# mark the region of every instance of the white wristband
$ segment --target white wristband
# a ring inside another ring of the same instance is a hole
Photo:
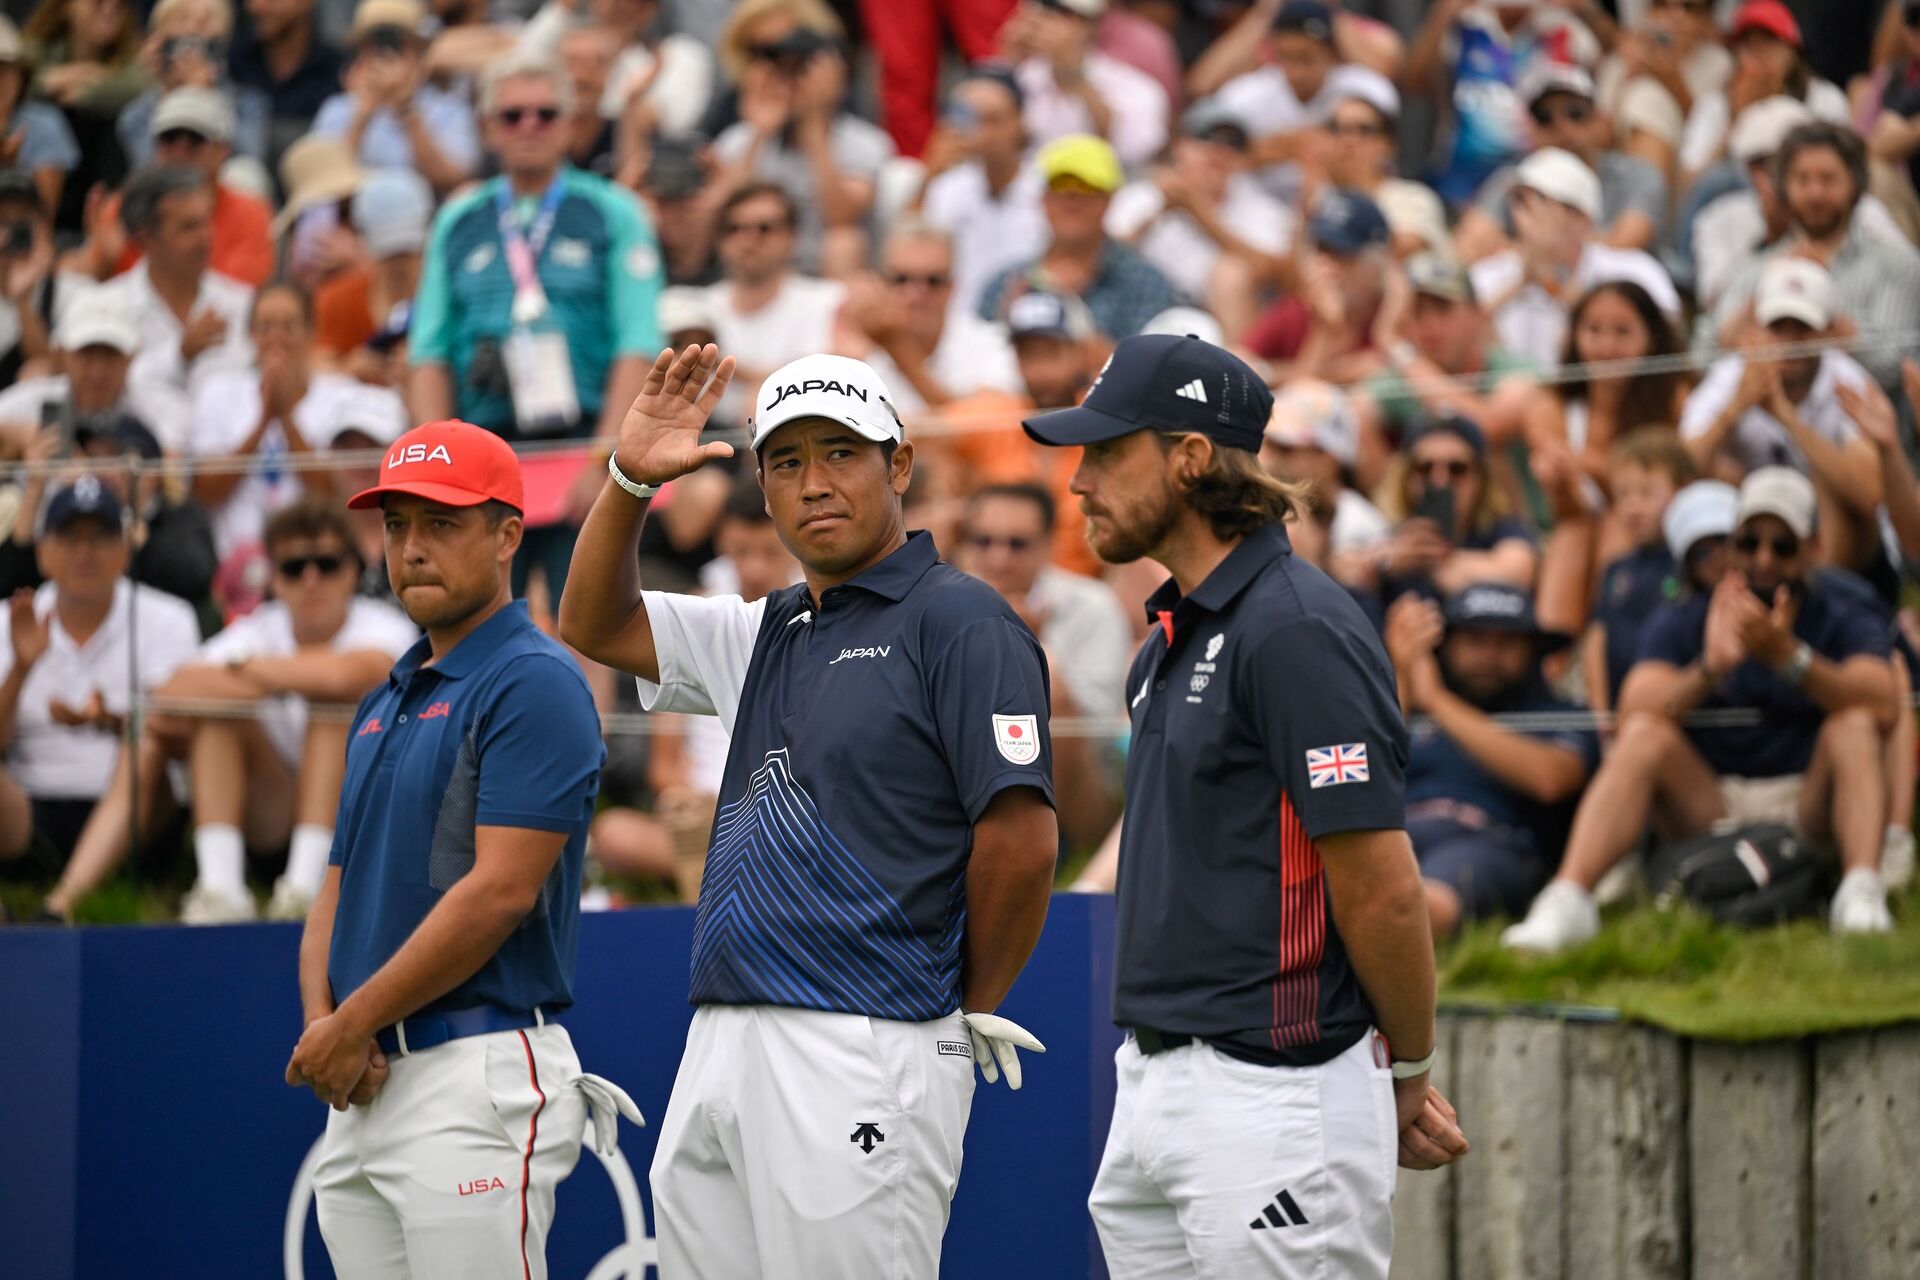
[[[616,485],[636,498],[644,500],[649,499],[658,492],[658,486],[641,484],[632,480],[621,471],[614,456],[610,453],[608,461],[608,473]]]
[[[1431,1069],[1437,1058],[1437,1046],[1420,1059],[1394,1061],[1390,1068],[1392,1077],[1396,1079],[1410,1079],[1426,1073]]]

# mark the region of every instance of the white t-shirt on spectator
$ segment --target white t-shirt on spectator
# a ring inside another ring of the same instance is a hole
[[[773,300],[756,311],[742,312],[733,306],[733,285],[723,281],[707,288],[719,349],[734,354],[741,362],[762,375],[804,355],[826,350],[846,293],[841,282],[789,274]],[[750,416],[757,386],[737,377],[724,396],[716,417],[742,423]]]
[[[1169,106],[1165,89],[1147,73],[1091,48],[1084,57],[1083,72],[1088,85],[1104,102],[1112,115],[1108,140],[1123,165],[1130,170],[1147,164],[1167,142]],[[1020,62],[1015,75],[1025,97],[1023,120],[1035,148],[1065,136],[1096,133],[1090,113],[1078,94],[1069,94],[1058,87],[1049,62],[1037,57]]]
[[[794,199],[798,210],[796,262],[808,270],[819,266],[824,226],[811,156],[777,137],[766,141],[755,155],[753,178],[778,184]],[[829,127],[829,148],[834,168],[843,179],[859,179],[872,184],[895,151],[890,136],[873,124],[843,111],[833,117]],[[741,120],[721,132],[712,145],[715,156],[731,165],[744,159],[753,145],[754,128]]]
[[[1023,389],[1017,361],[1004,327],[975,316],[948,315],[940,340],[927,364],[932,377],[950,394],[957,397],[988,390],[1018,393]],[[891,392],[896,409],[905,417],[926,413],[926,403],[886,351],[877,348],[863,358]]]
[[[65,403],[71,399],[71,384],[66,374],[57,374],[20,381],[0,393],[0,423],[42,425],[45,406]],[[177,396],[155,397],[149,387],[138,397],[130,386],[123,394],[119,407],[140,420],[162,444],[184,438],[185,409]]]
[[[1163,192],[1151,181],[1138,181],[1123,187],[1112,199],[1104,223],[1107,234],[1130,243],[1186,296],[1197,301],[1206,299],[1209,277],[1224,251],[1187,211],[1167,211]],[[1217,214],[1227,229],[1258,249],[1277,255],[1284,253],[1295,235],[1295,217],[1290,209],[1247,176],[1239,173],[1230,180]]]
[[[1323,121],[1329,116],[1335,103],[1347,96],[1342,75],[1345,66],[1333,67],[1312,99],[1303,103],[1282,71],[1277,66],[1267,65],[1234,77],[1221,86],[1209,99],[1212,103],[1225,107],[1245,123],[1254,138],[1292,132]]]
[[[249,370],[223,372],[206,379],[195,399],[188,438],[179,451],[188,456],[217,456],[237,451],[259,423],[263,411],[259,373]],[[223,560],[235,550],[260,543],[267,517],[298,498],[304,489],[298,472],[269,465],[249,472],[221,505],[210,509],[217,553]],[[361,404],[369,389],[352,377],[329,373],[314,373],[306,395],[294,409],[294,424],[308,442],[330,440],[346,404]],[[253,456],[262,461],[287,454],[287,441],[280,423],[272,425]]]
[[[1683,172],[1698,172],[1710,166],[1720,156],[1730,128],[1729,105],[1725,91],[1697,96],[1687,118],[1680,145],[1679,160]],[[1850,106],[1845,92],[1831,82],[1817,78],[1810,81],[1803,102],[1817,119],[1844,126],[1850,124]]]
[[[291,657],[299,650],[289,609],[280,601],[268,601],[228,626],[200,647],[199,660],[216,665],[254,657]],[[338,654],[378,649],[396,661],[419,639],[419,629],[397,608],[384,602],[358,597],[351,603],[346,621],[327,646]],[[308,700],[294,694],[282,694],[266,700],[259,709],[259,722],[266,737],[290,769],[297,771],[308,718]]]
[[[1523,257],[1515,248],[1484,258],[1469,269],[1476,296],[1485,304],[1509,298],[1492,316],[1500,345],[1543,368],[1554,368],[1560,363],[1571,304],[1555,300],[1536,284],[1528,283],[1513,292],[1526,275]],[[1676,324],[1681,318],[1681,301],[1669,276],[1654,258],[1640,250],[1618,249],[1590,241],[1584,248],[1573,275],[1575,296],[1602,282],[1629,281],[1640,285]]]
[[[954,290],[951,308],[955,314],[976,315],[984,288],[1005,269],[1037,259],[1050,242],[1050,231],[1042,206],[1044,183],[1032,165],[1024,165],[1017,176],[997,196],[990,189],[984,166],[972,161],[940,174],[928,184],[922,206],[922,217],[952,237]]]
[[[191,398],[209,376],[224,370],[249,368],[254,354],[247,328],[253,289],[210,269],[205,273],[191,314],[196,316],[210,308],[226,320],[226,336],[197,355],[190,368],[182,364],[180,346],[184,328],[152,284],[146,259],[100,286],[116,311],[134,320],[140,344],[128,374],[129,395],[147,400],[164,400],[168,395]],[[71,295],[57,303],[56,310],[63,315]],[[162,445],[177,450],[182,444],[162,438]]]
[[[1125,681],[1133,656],[1132,629],[1118,595],[1102,581],[1048,566],[1040,571],[1031,594],[1031,601],[1047,611],[1039,638],[1046,649],[1062,660],[1058,673],[1075,705],[1084,715],[1117,715],[1125,705]]]
[[[1840,405],[1834,388],[1843,385],[1862,391],[1873,385],[1872,376],[1849,355],[1832,351],[1823,353],[1820,367],[1806,397],[1796,407],[1801,420],[1817,435],[1839,446],[1859,438],[1859,428]],[[1782,423],[1764,408],[1756,407],[1740,416],[1722,449],[1746,470],[1781,464],[1808,473],[1810,463]],[[1716,361],[1686,401],[1680,424],[1681,438],[1691,440],[1704,436],[1735,396],[1746,365],[1743,356],[1734,353]]]
[[[121,579],[105,621],[83,646],[75,643],[54,614],[49,647],[27,676],[17,705],[14,736],[5,753],[5,770],[31,797],[95,800],[108,789],[121,741],[112,733],[60,724],[53,719],[52,704],[57,700],[79,711],[98,690],[107,709],[118,717],[129,713],[135,690],[144,695],[165,681],[194,654],[201,640],[193,608],[177,597]],[[53,615],[57,589],[51,581],[38,588],[33,599],[37,618]],[[0,678],[13,668],[11,636],[0,633]]]
[[[1756,193],[1744,188],[1713,200],[1697,215],[1693,227],[1693,254],[1695,265],[1695,297],[1703,311],[1712,312],[1743,267],[1765,248],[1766,224]],[[1913,247],[1879,197],[1866,193],[1855,208],[1853,223],[1856,231],[1909,248]]]

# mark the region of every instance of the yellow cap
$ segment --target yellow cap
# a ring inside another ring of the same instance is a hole
[[[1074,178],[1099,191],[1109,193],[1117,191],[1124,181],[1124,172],[1114,149],[1101,138],[1090,135],[1076,135],[1058,139],[1042,148],[1037,161],[1042,176],[1049,183],[1064,177]]]

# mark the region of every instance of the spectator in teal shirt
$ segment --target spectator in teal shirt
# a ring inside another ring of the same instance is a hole
[[[662,342],[656,319],[662,265],[654,232],[632,193],[564,163],[572,86],[557,63],[547,58],[515,55],[491,71],[480,93],[486,140],[503,172],[441,209],[428,245],[409,335],[413,405],[420,421],[458,417],[508,438],[612,438]],[[555,598],[563,587],[579,523],[601,486],[596,469],[586,467],[570,477],[561,511],[543,513],[534,497],[541,480],[529,474],[528,530],[515,569],[514,590],[522,594],[533,565],[539,565]],[[532,278],[522,280],[513,263],[532,263]]]

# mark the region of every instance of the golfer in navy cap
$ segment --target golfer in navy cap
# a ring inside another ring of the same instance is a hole
[[[1154,335],[1123,340],[1082,406],[1028,419],[1027,431],[1043,444],[1085,446],[1071,489],[1080,497],[1093,550],[1115,564],[1150,556],[1173,575],[1146,603],[1152,628],[1126,685],[1133,731],[1119,865],[1114,1017],[1129,1033],[1117,1056],[1118,1090],[1108,1143],[1089,1203],[1113,1277],[1385,1277],[1391,1250],[1393,1164],[1432,1169],[1466,1151],[1452,1108],[1427,1082],[1435,1048],[1433,952],[1419,874],[1404,827],[1403,776],[1408,747],[1388,658],[1374,630],[1342,587],[1293,554],[1283,522],[1298,510],[1300,490],[1269,476],[1256,461],[1273,396],[1240,359],[1194,337]]]

